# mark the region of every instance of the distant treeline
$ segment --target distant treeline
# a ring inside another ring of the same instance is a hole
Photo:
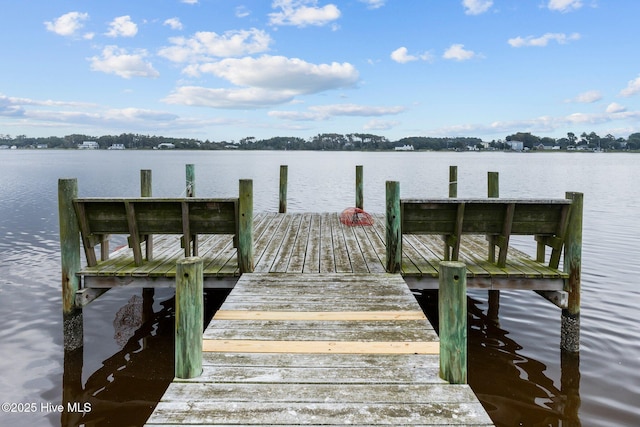
[[[13,146],[20,148],[53,148],[74,149],[86,141],[95,141],[102,150],[120,144],[127,149],[153,149],[160,148],[218,150],[227,149],[250,150],[309,150],[354,151],[374,151],[393,150],[397,147],[411,147],[415,150],[427,150],[508,149],[513,141],[523,142],[523,148],[532,150],[555,147],[561,149],[572,147],[587,147],[591,149],[600,148],[604,150],[640,150],[640,133],[633,133],[626,139],[608,135],[601,137],[594,132],[582,133],[579,137],[569,131],[566,137],[557,139],[532,135],[531,133],[519,132],[508,136],[503,140],[484,142],[479,138],[471,137],[454,137],[450,138],[417,136],[404,138],[394,141],[383,136],[359,133],[344,134],[330,133],[319,134],[308,139],[296,137],[275,137],[267,139],[258,139],[254,137],[243,138],[239,141],[216,141],[155,136],[127,133],[119,135],[107,135],[98,137],[89,135],[75,134],[62,137],[28,137],[22,134],[15,137],[0,134],[0,145]]]

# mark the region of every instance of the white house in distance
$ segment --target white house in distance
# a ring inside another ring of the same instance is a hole
[[[511,150],[518,151],[523,151],[524,147],[524,143],[520,141],[507,141],[506,144],[508,144],[511,148]]]
[[[98,149],[99,147],[98,143],[94,141],[85,141],[81,144],[78,144],[78,149]]]
[[[414,146],[412,145],[404,145],[401,147],[395,147],[395,151],[412,151],[414,150]]]

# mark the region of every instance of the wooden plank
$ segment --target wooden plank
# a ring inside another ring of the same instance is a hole
[[[364,255],[362,251],[360,242],[354,232],[354,227],[350,227],[342,224],[340,224],[344,234],[346,247],[350,257],[352,269],[354,273],[369,273],[369,269]]]
[[[237,352],[260,353],[321,353],[364,354],[437,354],[439,350],[439,342],[400,342],[386,341],[382,342],[344,341],[288,341],[266,340],[203,340],[203,351],[210,352]]]
[[[485,426],[493,425],[490,419],[479,402],[454,404],[444,406],[438,403],[430,404],[414,404],[392,403],[385,404],[321,402],[312,404],[288,402],[284,404],[278,403],[258,403],[236,402],[226,404],[204,401],[194,405],[189,402],[160,402],[149,421],[150,425],[156,423],[161,424],[174,423],[179,426],[184,420],[183,414],[188,413],[190,422],[196,424],[216,423],[218,425],[339,425],[391,425],[395,426],[406,425],[421,426],[432,425],[462,425]]]
[[[311,214],[305,212],[301,217],[299,228],[292,249],[286,272],[289,273],[302,273],[303,271],[305,261],[306,249],[308,244],[311,221]]]
[[[319,237],[320,227],[320,218],[318,214],[312,214],[310,221],[309,235],[305,252],[305,256],[303,268],[303,273],[318,273],[320,268],[320,244]]]
[[[295,244],[297,239],[301,224],[302,216],[301,214],[292,214],[292,219],[285,233],[283,242],[276,256],[273,264],[269,271],[282,273],[287,272],[289,264],[295,248]]]
[[[320,320],[331,321],[335,320],[362,321],[393,320],[418,320],[427,319],[422,311],[303,311],[260,311],[218,310],[214,316],[213,320]]]
[[[268,272],[272,267],[276,259],[276,256],[281,249],[281,247],[292,219],[291,215],[281,214],[282,218],[278,224],[262,253],[258,258],[258,250],[255,251],[255,258],[257,261],[254,270],[256,272]]]
[[[327,213],[323,213],[320,217],[320,247],[319,256],[320,260],[319,273],[336,272],[336,265],[334,255],[334,246],[332,238],[331,223],[330,218],[331,214]]]

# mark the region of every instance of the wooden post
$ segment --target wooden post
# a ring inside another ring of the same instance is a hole
[[[279,197],[279,213],[286,213],[287,209],[287,197],[288,175],[288,165],[280,165],[280,174]]]
[[[360,209],[364,209],[363,204],[363,165],[356,165],[356,172],[355,195],[356,193],[355,200],[355,207]]]
[[[152,197],[152,170],[140,170],[141,197]],[[145,236],[146,246],[146,259],[150,262],[153,258],[153,237],[154,236],[150,235]]]
[[[499,325],[499,314],[500,294],[500,290],[488,290],[488,306],[487,315],[488,319],[492,321],[495,326]],[[488,198],[499,198],[499,172],[488,172],[488,181],[487,192]],[[488,247],[488,260],[491,262],[495,262],[496,258],[495,250],[496,236],[492,235],[487,235]]]
[[[450,166],[449,169],[449,197],[452,198],[456,198],[457,196],[457,166]]]
[[[567,308],[562,310],[561,329],[561,349],[566,351],[575,353],[579,352],[580,330],[580,307],[581,273],[582,234],[583,212],[583,193],[569,192],[565,196],[572,201],[568,225],[565,238],[564,259],[563,264],[564,272],[569,274],[569,278],[565,280],[564,289],[568,294],[568,304]]]
[[[195,257],[187,257],[177,262],[176,279],[175,310],[175,377],[185,379],[192,378],[202,375],[202,363],[203,317],[203,264],[202,259]]]
[[[195,197],[195,174],[194,165],[192,164],[187,164],[186,167],[186,197]]]
[[[463,262],[444,261],[439,264],[439,327],[440,349],[440,377],[452,384],[467,384],[467,310],[466,287],[466,267]]]
[[[186,197],[195,197],[195,169],[193,164],[186,164]],[[190,235],[188,236],[184,235],[185,243],[185,249],[190,243],[192,246],[189,252],[194,256],[198,256],[198,239],[196,235]]]
[[[238,262],[240,273],[250,273],[254,271],[253,238],[253,181],[248,179],[239,180],[238,234],[238,244],[237,246]]]
[[[386,186],[386,271],[390,273],[395,273],[400,272],[402,259],[402,245],[401,222],[400,189],[400,183],[396,181],[387,181]]]
[[[499,173],[497,172],[488,172],[488,197],[491,198],[498,198],[499,196]]]
[[[73,199],[77,198],[78,194],[77,179],[59,179],[58,187],[59,226],[61,253],[61,272],[63,320],[64,349],[70,351],[81,348],[83,344],[83,324],[82,309],[75,306],[75,296],[80,286],[80,281],[77,273],[80,269],[80,233],[73,203]]]

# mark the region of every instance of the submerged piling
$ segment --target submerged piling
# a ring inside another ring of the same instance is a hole
[[[583,209],[583,193],[571,192],[567,192],[566,197],[572,200],[572,204],[565,238],[564,259],[563,264],[564,272],[569,274],[569,278],[565,280],[564,289],[568,294],[568,303],[567,308],[562,310],[561,325],[561,349],[573,353],[579,352],[580,344],[580,318],[581,286],[581,265],[582,243]]]

